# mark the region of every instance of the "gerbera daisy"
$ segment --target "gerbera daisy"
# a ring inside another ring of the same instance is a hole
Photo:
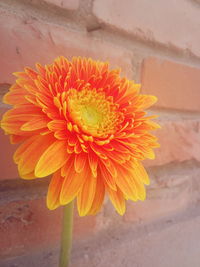
[[[21,143],[14,155],[14,160],[18,167],[19,175],[25,179],[34,179],[40,177],[45,177],[52,174],[47,196],[47,205],[49,209],[54,209],[61,205],[65,205],[77,197],[78,212],[81,216],[97,213],[101,208],[106,191],[119,214],[123,214],[125,210],[125,201],[129,199],[135,201],[145,199],[145,189],[144,184],[149,185],[149,178],[141,162],[146,158],[154,159],[154,154],[152,148],[159,147],[155,137],[148,132],[160,126],[151,120],[153,116],[145,117],[146,113],[144,110],[156,102],[156,96],[139,94],[140,85],[121,77],[118,69],[110,70],[108,64],[90,59],[82,58],[74,58],[70,62],[64,57],[59,57],[50,65],[43,66],[36,64],[36,71],[26,67],[23,72],[13,73],[17,77],[16,82],[4,97],[4,102],[14,107],[5,113],[1,122],[1,126],[10,137],[11,143]]]

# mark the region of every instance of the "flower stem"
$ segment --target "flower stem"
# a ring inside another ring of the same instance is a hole
[[[72,243],[72,237],[73,219],[73,210],[74,202],[72,201],[63,208],[63,224],[61,240],[60,257],[59,267],[68,267],[69,265],[70,259],[70,255]]]

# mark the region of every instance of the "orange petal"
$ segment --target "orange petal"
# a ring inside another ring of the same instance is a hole
[[[100,209],[102,205],[104,199],[105,193],[105,186],[103,182],[103,179],[99,173],[97,177],[96,180],[97,178],[96,190],[93,202],[91,207],[88,213],[88,214],[95,215]]]
[[[125,199],[123,194],[119,188],[117,188],[117,191],[114,191],[108,187],[107,188],[109,195],[111,201],[117,211],[120,215],[123,215],[125,212],[126,207],[125,204]]]
[[[77,195],[88,176],[88,166],[86,166],[84,170],[80,173],[75,172],[74,167],[74,162],[72,159],[70,163],[69,161],[68,170],[65,170],[66,178],[65,176],[64,180],[60,196],[60,201],[61,205],[65,205],[73,200]]]
[[[49,146],[47,150],[43,153],[38,162],[35,169],[35,173],[36,177],[42,177],[47,176],[51,174],[56,171],[64,165],[68,158],[67,156],[66,145],[66,141],[56,140],[54,143]]]
[[[36,135],[34,136],[32,136],[30,137],[18,147],[14,154],[13,158],[15,163],[18,164],[20,159],[22,155],[35,140],[37,140],[38,136]]]
[[[137,106],[135,107],[138,109],[146,109],[153,105],[153,104],[157,102],[157,98],[156,96],[148,95],[140,95],[136,97],[137,101],[136,99],[136,103],[132,103]]]
[[[20,177],[26,180],[31,180],[36,178],[34,174],[34,171],[26,174],[23,174],[19,173]]]
[[[48,124],[49,120],[46,116],[41,116],[41,117],[32,119],[26,123],[22,125],[21,130],[24,131],[32,131],[42,129],[46,127],[47,127],[47,122]]]
[[[14,135],[10,135],[10,143],[12,144],[16,144],[26,140],[28,138],[26,136]]]
[[[47,207],[51,210],[53,210],[57,208],[60,204],[59,197],[60,199],[60,194],[64,180],[65,179],[61,176],[60,171],[60,170],[53,174],[51,181],[48,188],[47,201]]]
[[[17,89],[9,92],[4,95],[3,100],[4,103],[12,105],[27,104],[28,102],[25,97],[28,93],[25,89],[19,88],[21,89]]]
[[[95,194],[96,188],[97,179],[91,174],[88,174],[84,183],[80,191],[77,196],[77,203],[78,211],[80,216],[85,216],[89,211],[93,203],[94,198]]]
[[[35,167],[41,156],[48,148],[50,146],[51,146],[54,140],[52,137],[53,136],[43,136],[39,135],[31,144],[27,147],[26,148],[22,154],[21,155],[18,164],[19,173],[22,175],[24,175],[34,171]]]
[[[69,168],[71,168],[73,164],[74,160],[74,158],[73,154],[68,154],[66,155],[67,159],[67,160],[61,169],[61,175],[62,177],[66,177],[67,176],[69,172]]]
[[[48,125],[49,130],[56,131],[65,129],[66,131],[67,129],[67,122],[63,120],[53,120],[49,122]]]
[[[99,165],[102,178],[105,182],[112,190],[116,191],[117,189],[114,177],[112,177],[110,173],[108,171],[105,166],[101,161],[99,164]]]
[[[85,166],[86,162],[88,158],[86,153],[83,152],[75,155],[74,167],[76,172],[78,173],[82,172]]]
[[[11,134],[20,135],[22,131],[20,129],[24,122],[20,121],[12,121],[9,119],[5,119],[4,121],[4,116],[1,122],[1,128],[7,133]]]
[[[38,73],[32,69],[28,67],[27,67],[24,69],[26,74],[33,80],[37,79]]]
[[[97,172],[98,158],[96,154],[94,153],[92,152],[94,151],[90,151],[88,154],[89,165],[93,175],[95,177],[97,176]]]
[[[117,185],[121,190],[123,193],[127,198],[132,200],[135,201],[138,199],[137,190],[137,188],[135,184],[135,181],[132,176],[130,171],[127,170],[119,166],[117,169],[118,175],[115,179],[115,181]]]
[[[147,185],[151,184],[150,183],[149,177],[145,169],[141,163],[139,161],[135,160],[133,164],[133,168],[134,172],[133,170],[134,175],[134,179],[138,179],[143,183]]]
[[[144,157],[150,159],[155,159],[155,154],[153,150],[149,147],[143,146],[138,146],[138,150],[139,148],[141,152]]]
[[[146,191],[144,185],[141,183],[142,182],[137,179],[134,179],[137,190],[138,199],[142,200],[143,202],[146,198]]]
[[[121,153],[129,153],[128,147],[127,147],[119,142],[115,141],[117,140],[111,140],[113,141],[109,144],[113,147],[113,149]]]
[[[101,159],[101,160],[105,167],[112,177],[117,177],[117,171],[115,167],[115,165],[111,159],[106,159],[108,160]]]
[[[35,116],[42,115],[41,109],[32,105],[33,104],[27,105],[29,104],[25,104],[23,105],[19,105],[9,110],[4,114],[4,118],[9,118],[10,116],[14,116],[18,115],[18,117],[21,121],[21,116],[29,115],[28,119],[30,119],[31,115],[32,117]]]

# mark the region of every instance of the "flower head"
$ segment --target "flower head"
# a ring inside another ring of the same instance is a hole
[[[150,120],[154,117],[145,117],[146,113],[142,111],[155,103],[157,97],[139,94],[140,85],[121,77],[119,70],[109,70],[108,64],[90,59],[82,58],[73,58],[71,62],[63,57],[59,57],[50,65],[43,66],[36,64],[37,71],[27,68],[22,72],[13,73],[17,76],[16,83],[11,87],[9,92],[4,97],[4,102],[13,105],[13,108],[5,113],[1,122],[1,126],[10,137],[11,143],[21,143],[14,155],[14,160],[18,167],[20,176],[25,179],[32,179],[53,174],[50,183],[47,196],[47,205],[49,209],[54,209],[61,205],[65,205],[77,197],[78,212],[82,216],[96,213],[100,210],[106,191],[117,211],[122,215],[125,211],[125,200],[129,199],[135,201],[145,199],[145,189],[144,184],[149,184],[149,178],[140,161],[146,158],[154,159],[154,154],[152,148],[159,147],[155,137],[148,132],[160,126]]]

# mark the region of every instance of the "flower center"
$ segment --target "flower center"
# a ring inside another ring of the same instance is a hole
[[[69,115],[74,122],[86,133],[98,137],[103,137],[107,135],[115,132],[116,127],[119,122],[119,117],[122,115],[117,110],[117,105],[113,104],[112,97],[106,97],[104,92],[101,90],[92,89],[88,88],[85,88],[80,91],[71,88],[68,92],[68,107]]]
[[[96,125],[102,121],[103,113],[102,115],[100,111],[99,113],[99,111],[95,106],[83,105],[84,106],[80,109],[81,111],[82,118],[85,124],[88,125],[93,126],[91,125]]]

